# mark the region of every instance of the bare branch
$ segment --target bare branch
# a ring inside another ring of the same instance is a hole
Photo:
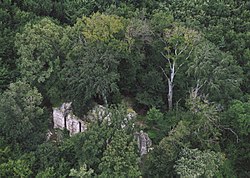
[[[161,51],[161,54],[164,58],[168,60],[170,70],[171,68],[172,70],[172,65],[170,60],[167,56],[166,58],[166,54],[165,56]]]
[[[175,75],[177,73],[180,68],[184,65],[184,62],[178,66],[175,72]]]
[[[180,53],[176,55],[180,55],[187,49],[188,45],[187,45],[179,52]]]
[[[236,136],[236,142],[238,143],[240,139],[239,138],[239,137],[236,132],[234,132],[231,128],[225,127],[221,125],[217,126],[219,125],[215,125],[217,128],[222,129],[220,128],[227,130],[228,130]]]
[[[175,52],[175,55],[178,56],[177,48],[178,44],[178,40],[177,43],[176,43],[174,48]]]
[[[192,47],[188,54],[188,56],[184,59],[187,60],[189,58],[194,48]]]
[[[166,73],[162,67],[160,67],[163,73],[168,80],[169,80],[169,78]]]
[[[230,128],[228,128],[224,127],[224,129],[231,131],[236,137],[237,144],[239,142],[239,138],[237,134]]]

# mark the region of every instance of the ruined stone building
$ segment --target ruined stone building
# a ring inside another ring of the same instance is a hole
[[[53,108],[53,117],[54,129],[62,129],[60,130],[67,129],[69,132],[70,136],[80,132],[84,132],[87,128],[87,124],[82,120],[78,118],[74,115],[72,110],[71,103],[63,103],[61,107],[57,108]],[[146,133],[142,131],[134,133],[135,138],[137,141],[139,151],[141,156],[142,156],[148,153],[151,146],[152,146],[152,142],[147,133]],[[85,119],[91,122],[97,119],[103,119],[108,121],[109,123],[111,114],[106,111],[106,108],[100,105],[98,105],[92,109],[88,114]],[[128,121],[136,117],[136,113],[134,112],[129,112],[126,118],[124,118],[124,122],[121,126],[123,129],[126,125],[127,121]]]
[[[71,136],[77,133],[85,131],[87,128],[85,122],[75,116],[72,111],[71,104],[72,103],[63,103],[61,107],[57,108],[53,108],[53,117],[54,129],[58,128],[60,129],[64,129],[64,128],[68,130],[70,135]]]

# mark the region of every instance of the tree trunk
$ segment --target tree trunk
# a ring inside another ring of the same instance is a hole
[[[170,78],[168,78],[168,103],[169,111],[171,111],[173,107],[173,91],[174,85],[173,85],[175,74],[175,62],[173,62],[172,67],[170,64]]]
[[[168,78],[168,103],[169,111],[171,111],[173,106],[173,100],[172,102],[173,98],[173,84]]]

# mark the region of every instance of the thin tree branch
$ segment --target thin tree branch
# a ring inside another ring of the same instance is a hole
[[[230,128],[228,128],[224,127],[224,129],[231,131],[236,137],[237,144],[239,142],[239,138],[237,134]]]
[[[178,55],[177,53],[178,56],[182,54],[187,48],[187,44],[179,53]]]
[[[168,80],[169,80],[169,78],[166,73],[162,67],[160,67],[163,73]]]
[[[188,54],[188,56],[184,59],[187,60],[189,58],[194,48],[192,47]]]
[[[236,142],[238,143],[240,139],[239,138],[239,137],[236,132],[234,132],[231,128],[225,127],[221,125],[217,126],[218,125],[214,125],[220,129],[221,128],[227,130],[228,130],[236,136]]]
[[[167,57],[161,52],[161,54],[166,60],[167,58],[167,60],[169,64],[169,68],[172,69],[172,65],[170,59]]]
[[[184,65],[184,62],[178,66],[175,72],[175,75],[177,73],[180,68]]]

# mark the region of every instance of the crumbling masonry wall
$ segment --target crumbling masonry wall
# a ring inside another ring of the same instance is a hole
[[[66,128],[69,132],[70,136],[71,136],[77,133],[82,132],[86,130],[86,126],[85,122],[77,118],[73,113],[71,107],[71,103],[63,103],[61,107],[59,108],[53,108],[53,115],[54,129],[59,128],[59,129],[63,129]]]
[[[62,129],[66,128],[69,132],[70,136],[80,132],[84,132],[87,128],[87,127],[86,123],[82,120],[78,118],[73,114],[71,106],[71,103],[63,103],[61,107],[57,108],[53,108],[53,115],[54,129],[58,128]],[[139,151],[141,156],[146,155],[149,151],[152,145],[152,142],[147,133],[146,133],[142,131],[134,133],[135,138],[137,141]],[[110,113],[106,113],[105,108],[104,106],[98,105],[89,112],[85,119],[90,120],[88,121],[93,121],[97,119],[103,119],[108,121],[109,123],[110,119]],[[122,128],[126,127],[126,125],[127,121],[132,119],[136,117],[136,113],[134,112],[130,112],[124,120],[124,122],[121,126]]]

